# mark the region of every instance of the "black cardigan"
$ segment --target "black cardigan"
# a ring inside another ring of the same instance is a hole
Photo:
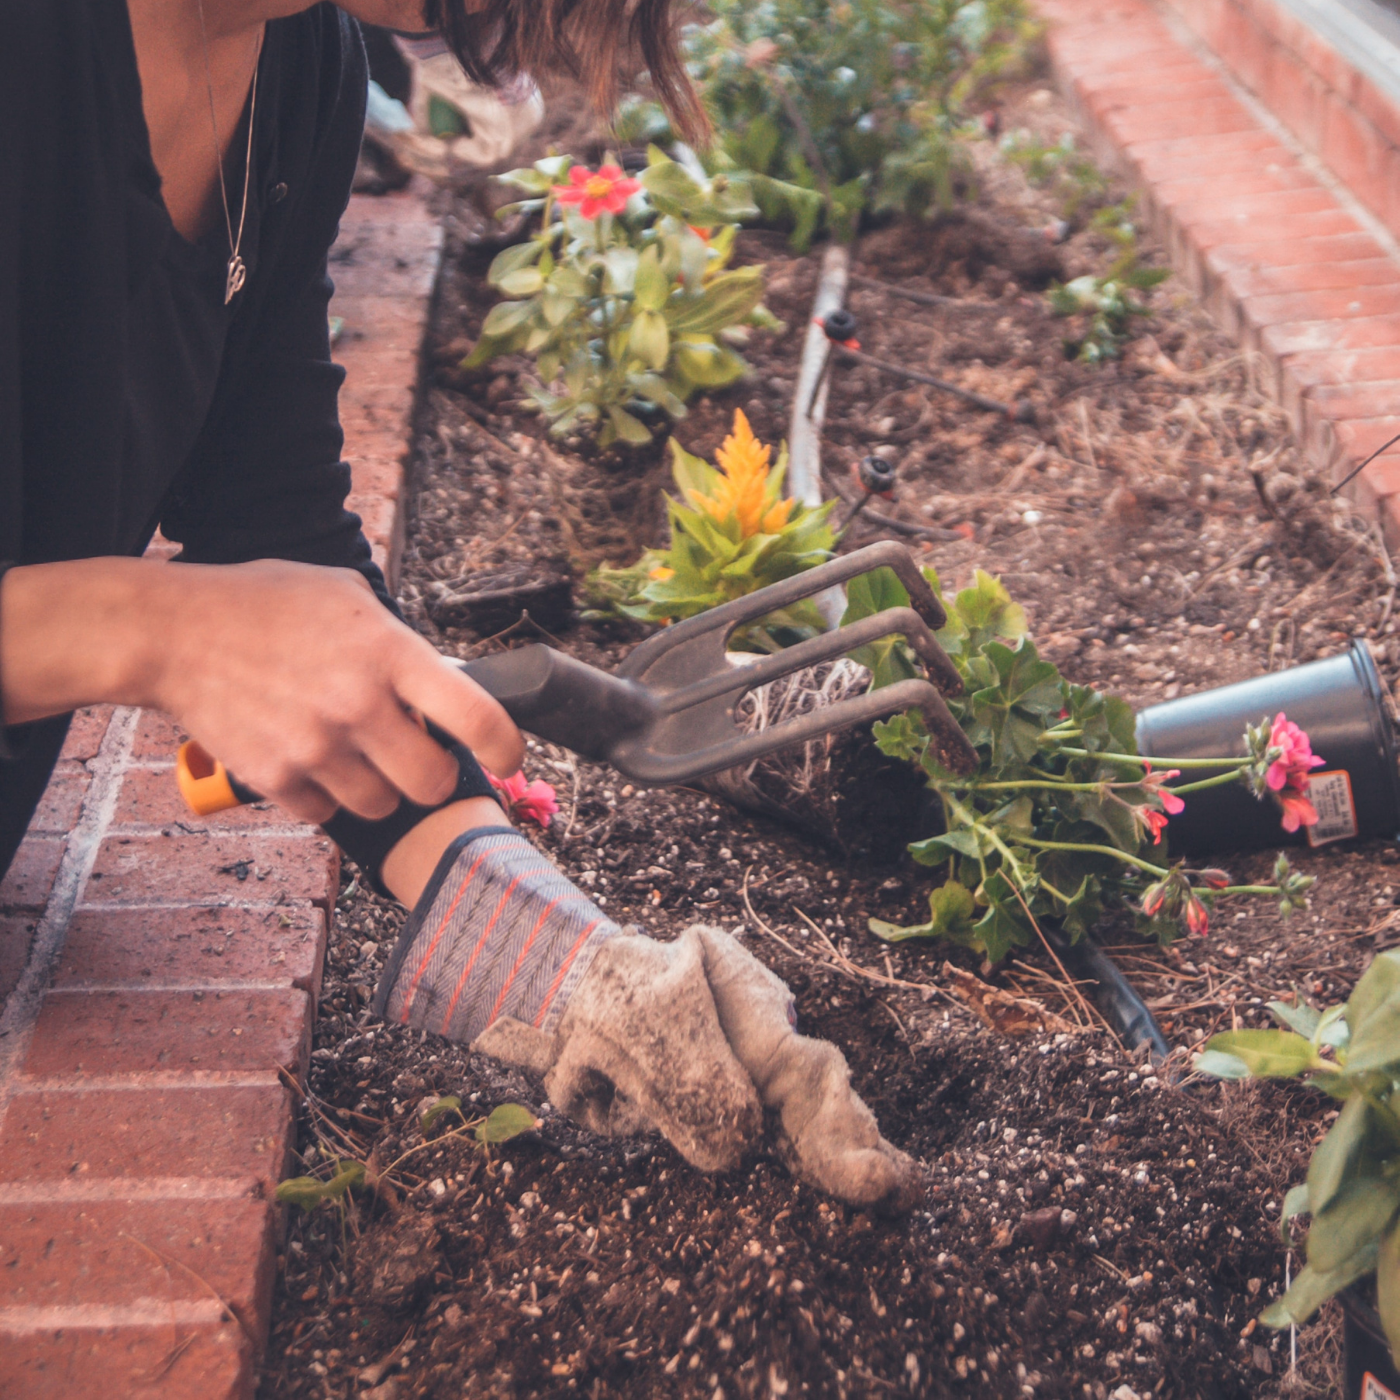
[[[139,344],[138,294],[173,236],[147,143],[126,0],[0,0],[0,444],[0,562],[31,563],[143,552],[158,523],[189,561],[216,563],[275,557],[358,568],[387,603],[387,591],[354,515],[343,508],[349,485],[335,400],[344,372],[330,360],[327,255],[348,197],[362,132],[366,79],[363,49],[355,23],[329,4],[269,25],[260,69],[255,161],[256,263],[231,315],[210,409],[188,458],[162,472],[132,461],[134,378],[151,359]],[[0,875],[8,866],[62,744],[67,716],[7,730],[12,758],[0,760]]]

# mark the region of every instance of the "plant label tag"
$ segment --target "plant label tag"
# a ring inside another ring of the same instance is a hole
[[[1305,828],[1308,845],[1314,847],[1358,835],[1358,825],[1349,775],[1344,769],[1312,774],[1306,793],[1318,814],[1318,822]]]
[[[1400,1400],[1396,1393],[1386,1386],[1377,1381],[1373,1375],[1368,1372],[1363,1375],[1362,1387],[1359,1400]]]

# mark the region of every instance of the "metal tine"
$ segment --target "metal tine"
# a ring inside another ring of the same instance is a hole
[[[956,693],[962,686],[957,672],[930,633],[922,618],[911,608],[891,608],[786,648],[752,663],[731,667],[668,693],[662,701],[662,712],[674,713],[733,691],[748,691],[802,669],[839,656],[852,649],[895,634],[916,637],[925,645],[915,647],[923,657],[931,651],[930,669],[937,671],[937,679],[945,691]]]
[[[618,669],[617,674],[639,678],[656,659],[690,640],[719,631],[725,632],[820,592],[829,587],[883,567],[892,569],[909,594],[911,606],[931,629],[943,627],[947,616],[906,548],[894,541],[882,541],[675,624],[637,646]]]
[[[822,737],[831,732],[885,717],[909,709],[920,709],[937,741],[941,758],[952,771],[966,773],[976,767],[976,753],[934,687],[926,680],[909,679],[795,718],[784,723],[695,754],[665,755],[649,751],[618,756],[630,776],[647,783],[668,783],[681,781],[752,762],[782,747]]]

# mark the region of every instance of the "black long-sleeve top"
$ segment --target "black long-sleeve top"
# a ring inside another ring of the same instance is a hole
[[[0,494],[0,563],[31,563],[142,553],[158,524],[189,562],[226,563],[273,557],[358,568],[387,603],[387,591],[354,515],[343,506],[350,485],[335,402],[344,371],[332,363],[329,344],[327,255],[348,197],[362,130],[367,74],[355,23],[329,4],[268,25],[260,62],[244,258],[250,271],[244,288],[226,308],[222,292],[229,240],[222,224],[198,245],[185,241],[170,222],[149,148],[126,0],[0,0]],[[0,759],[0,876],[12,857],[62,744],[67,716],[4,730],[10,756]],[[240,177],[227,192],[236,225],[243,190]]]

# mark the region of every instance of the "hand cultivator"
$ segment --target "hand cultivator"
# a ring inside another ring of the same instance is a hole
[[[944,766],[955,773],[971,773],[977,756],[942,698],[963,689],[959,674],[933,635],[947,617],[905,546],[883,541],[673,625],[639,645],[615,672],[604,672],[543,644],[532,644],[461,664],[464,672],[496,698],[523,730],[591,759],[606,761],[628,779],[646,785],[679,784],[752,761],[779,749],[913,708],[921,711]],[[744,733],[734,719],[739,700],[754,688],[892,635],[903,636],[927,673],[806,714],[757,733]],[[909,595],[911,605],[884,610],[748,664],[732,664],[725,647],[735,630],[830,587],[881,568],[891,568]],[[184,798],[194,811],[205,814],[257,799],[193,741],[182,746],[176,771]]]

